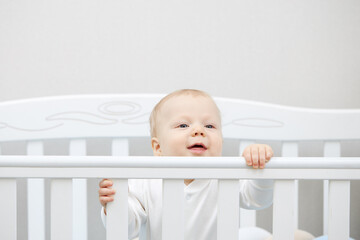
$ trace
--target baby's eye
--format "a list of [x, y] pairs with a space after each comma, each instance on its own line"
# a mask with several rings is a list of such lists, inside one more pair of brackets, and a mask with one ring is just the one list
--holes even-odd
[[204, 127], [208, 128], [215, 128], [215, 126], [210, 124], [209, 124]]
[[182, 128], [190, 127], [186, 124], [181, 124], [177, 127]]

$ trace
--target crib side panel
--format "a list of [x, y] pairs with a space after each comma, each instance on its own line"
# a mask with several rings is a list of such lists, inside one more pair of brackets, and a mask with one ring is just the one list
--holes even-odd
[[274, 186], [274, 191], [273, 214], [273, 233], [274, 239], [283, 240], [293, 239], [295, 231], [295, 216], [296, 218], [295, 211], [295, 180], [276, 180]]
[[[72, 234], [73, 239], [80, 240], [88, 240], [88, 229], [87, 225], [88, 221], [88, 214], [87, 207], [88, 209], [87, 190], [87, 179], [72, 179], [72, 199], [73, 207], [72, 209], [73, 215], [72, 219], [74, 228]], [[69, 155], [74, 156], [86, 156], [86, 139], [74, 139], [70, 141], [69, 148]]]
[[[323, 183], [323, 233], [324, 235], [328, 234], [328, 227], [329, 221], [328, 223], [329, 215], [329, 180], [324, 180]], [[341, 155], [341, 147], [340, 142], [336, 141], [328, 141], [324, 142], [324, 157], [340, 157]]]
[[[45, 221], [46, 223], [45, 210], [45, 183], [44, 179], [40, 178], [33, 179], [29, 178], [27, 181], [27, 195], [28, 199], [27, 203], [28, 217], [28, 240], [45, 240], [46, 228]], [[33, 142], [28, 142], [27, 147], [27, 154], [30, 155], [38, 155], [36, 156], [43, 155], [44, 150], [43, 142], [39, 141], [31, 141]]]
[[73, 204], [72, 179], [51, 179], [51, 212], [50, 210], [51, 217], [51, 225], [50, 229], [51, 231], [50, 235], [52, 240], [72, 239], [73, 231]]
[[350, 181], [343, 181], [329, 180], [329, 209], [328, 224], [329, 240], [349, 239], [350, 227]]
[[[119, 239], [127, 240], [129, 236], [128, 235], [128, 180], [126, 179], [112, 179], [113, 183], [113, 187], [116, 191], [116, 194], [114, 196], [114, 202], [107, 203], [106, 236], [106, 240]], [[125, 156], [129, 155], [129, 143], [128, 139], [122, 138], [117, 138], [112, 140], [112, 145], [111, 149], [113, 156]]]
[[[296, 142], [284, 142], [282, 145], [282, 154], [281, 152], [282, 157], [298, 157], [299, 153], [298, 148], [298, 143]], [[295, 229], [296, 229], [300, 228], [298, 227], [299, 205], [299, 182], [300, 181], [296, 180], [294, 182], [294, 197], [293, 195], [294, 203], [294, 225]]]
[[185, 235], [184, 230], [185, 230], [184, 223], [185, 225], [184, 218], [184, 179], [163, 179], [163, 188], [162, 211], [162, 239], [183, 240]]
[[[249, 227], [254, 227], [257, 225], [256, 220], [256, 211], [254, 210], [250, 210], [242, 208], [240, 208], [240, 220], [239, 218], [240, 224], [240, 228]], [[241, 142], [240, 140], [239, 151], [241, 157], [246, 147], [250, 145], [255, 143], [255, 141], [250, 141], [242, 140]]]
[[217, 239], [239, 240], [239, 230], [238, 232], [239, 224], [239, 180], [219, 180], [218, 203], [217, 228]]
[[0, 224], [1, 228], [0, 235], [0, 239], [17, 240], [17, 200], [16, 191], [17, 185], [15, 179], [0, 179], [0, 189], [2, 193], [2, 197], [0, 197]]
[[123, 240], [128, 240], [128, 179], [112, 179], [113, 183], [113, 187], [116, 191], [116, 194], [114, 196], [114, 202], [108, 203], [107, 206], [106, 229], [106, 240], [112, 240], [116, 239]]

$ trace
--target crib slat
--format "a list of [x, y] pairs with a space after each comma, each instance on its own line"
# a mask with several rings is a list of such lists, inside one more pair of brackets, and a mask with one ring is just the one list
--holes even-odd
[[[44, 179], [28, 179], [27, 184], [27, 191], [28, 203], [27, 207], [28, 213], [28, 240], [45, 240], [45, 194]], [[27, 155], [43, 155], [43, 142], [39, 141], [35, 141], [27, 143]]]
[[162, 224], [162, 239], [184, 240], [184, 180], [163, 179], [163, 189]]
[[0, 187], [1, 191], [4, 195], [0, 199], [0, 224], [1, 228], [0, 233], [0, 239], [13, 240], [17, 240], [17, 212], [16, 183], [16, 179], [0, 179]]
[[218, 205], [217, 228], [217, 239], [238, 240], [239, 238], [239, 180], [219, 180], [218, 193]]
[[[299, 156], [298, 149], [298, 143], [296, 142], [284, 142], [282, 145], [282, 157], [297, 157]], [[297, 180], [295, 180], [295, 190], [294, 195], [295, 193], [294, 200], [294, 208], [295, 220], [294, 225], [296, 230], [297, 229], [299, 228], [298, 224], [299, 214], [299, 181]]]
[[109, 240], [119, 239], [120, 240], [128, 240], [128, 180], [120, 179], [113, 179], [113, 187], [117, 193], [114, 196], [114, 201], [107, 204], [107, 211], [106, 232], [106, 239]]
[[[240, 228], [249, 227], [255, 227], [256, 225], [256, 211], [254, 210], [250, 210], [242, 208], [240, 208], [240, 215], [239, 213], [240, 221]], [[253, 141], [248, 141], [242, 140], [241, 142], [240, 140], [239, 151], [241, 157], [243, 152], [247, 146], [256, 143]]]
[[329, 209], [328, 230], [329, 240], [349, 239], [350, 214], [350, 181], [343, 181], [329, 180]]
[[[323, 184], [323, 234], [326, 235], [328, 234], [328, 227], [329, 207], [329, 181], [324, 179]], [[324, 157], [340, 157], [341, 155], [341, 147], [340, 142], [336, 141], [328, 141], [324, 142]]]
[[295, 205], [294, 207], [295, 202], [294, 198], [295, 194], [295, 180], [276, 180], [274, 186], [274, 191], [273, 214], [273, 233], [274, 239], [279, 240], [285, 240], [294, 239], [295, 227]]
[[115, 156], [128, 156], [129, 154], [129, 143], [127, 139], [122, 138], [112, 139], [112, 155]]
[[73, 216], [72, 213], [73, 209], [72, 200], [72, 179], [53, 179], [51, 182], [51, 240], [55, 240], [72, 239], [73, 234], [72, 231]]
[[[107, 215], [106, 238], [107, 240], [116, 239], [121, 239], [128, 240], [128, 180], [115, 179], [113, 182], [113, 187], [116, 191], [114, 202], [107, 205]], [[129, 156], [129, 144], [127, 139], [122, 138], [112, 139], [112, 156]]]
[[[73, 232], [73, 240], [87, 240], [87, 183], [87, 179], [73, 179], [73, 190], [72, 194], [73, 198], [73, 227], [74, 225]], [[82, 139], [78, 139], [76, 140], [71, 140], [69, 147], [69, 155], [76, 156], [86, 156], [86, 140]]]

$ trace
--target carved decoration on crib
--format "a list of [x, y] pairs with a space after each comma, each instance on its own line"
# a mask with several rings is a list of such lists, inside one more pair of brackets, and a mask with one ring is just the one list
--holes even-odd
[[[122, 95], [88, 95], [53, 97], [13, 101], [0, 103], [0, 140], [19, 140], [70, 137], [76, 138], [99, 137], [144, 137], [149, 136], [150, 131], [148, 122], [151, 109], [164, 95], [146, 94], [132, 94]], [[251, 140], [286, 140], [301, 139], [306, 140], [310, 138], [327, 139], [352, 139], [360, 134], [359, 124], [360, 120], [360, 109], [313, 109], [290, 107], [236, 99], [214, 98], [221, 110], [223, 126], [223, 136], [227, 138], [239, 138]], [[332, 126], [343, 126], [337, 128]]]
[[76, 121], [97, 125], [110, 125], [117, 124], [118, 120], [114, 119], [106, 118], [96, 114], [86, 112], [82, 112], [78, 111], [79, 112], [73, 111], [75, 112], [64, 112], [53, 114], [46, 118], [47, 121]]
[[[120, 101], [113, 101], [100, 104], [97, 108], [97, 113], [78, 111], [59, 112], [59, 113], [52, 114], [45, 118], [45, 122], [58, 121], [62, 121], [61, 123], [50, 126], [52, 127], [38, 128], [26, 128], [15, 126], [5, 122], [0, 122], [0, 130], [7, 128], [19, 131], [32, 132], [36, 132], [47, 131], [55, 129], [65, 125], [67, 121], [72, 121], [81, 122], [94, 125], [115, 125], [120, 122], [124, 124], [147, 124], [151, 112], [144, 113], [139, 115], [135, 115], [142, 111], [142, 106], [136, 102]], [[117, 116], [131, 116], [120, 120], [114, 117]], [[100, 114], [113, 116], [113, 118], [101, 116]]]
[[[40, 128], [25, 128], [2, 122], [0, 124], [0, 130], [6, 128], [10, 128], [14, 130], [21, 131], [37, 132], [53, 130], [53, 129], [61, 127], [65, 125], [67, 121], [72, 121], [81, 122], [94, 125], [115, 125], [120, 122], [124, 124], [134, 125], [135, 124], [148, 124], [148, 120], [150, 115], [150, 112], [143, 113], [139, 115], [135, 115], [142, 111], [143, 107], [139, 104], [135, 102], [125, 101], [112, 101], [100, 104], [97, 108], [97, 112], [96, 113], [80, 111], [75, 111], [61, 112], [49, 115], [45, 119], [46, 122], [61, 121], [61, 123], [50, 126], [52, 127]], [[283, 122], [275, 120], [262, 118], [238, 118], [223, 124], [223, 126], [230, 126], [228, 125], [261, 128], [276, 128], [285, 126]], [[116, 117], [126, 117], [122, 119], [113, 118]], [[107, 115], [106, 117], [100, 114]], [[112, 116], [112, 119], [108, 116]]]
[[[230, 126], [232, 124], [234, 125], [247, 127], [262, 128], [277, 128], [282, 127], [286, 124], [282, 122], [276, 120], [261, 118], [238, 118], [240, 119], [236, 119], [229, 123]], [[224, 126], [227, 125], [229, 125], [228, 124], [224, 124]]]

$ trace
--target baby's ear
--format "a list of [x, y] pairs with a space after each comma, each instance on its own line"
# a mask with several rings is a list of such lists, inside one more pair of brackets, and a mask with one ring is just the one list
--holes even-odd
[[159, 141], [156, 137], [154, 137], [151, 139], [151, 143], [153, 151], [154, 156], [161, 156], [161, 149]]

